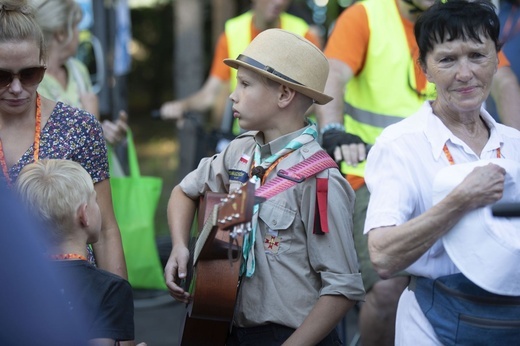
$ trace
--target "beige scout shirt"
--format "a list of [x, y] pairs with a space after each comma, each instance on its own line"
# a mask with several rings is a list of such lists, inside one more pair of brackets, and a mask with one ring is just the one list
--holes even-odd
[[[256, 270], [252, 278], [243, 278], [237, 304], [235, 325], [242, 327], [256, 326], [271, 322], [294, 328], [298, 327], [310, 312], [320, 295], [342, 295], [352, 300], [363, 300], [365, 294], [358, 266], [352, 235], [352, 218], [354, 199], [353, 190], [337, 169], [330, 169], [318, 174], [322, 178], [328, 178], [328, 209], [329, 233], [321, 235], [313, 234], [313, 227], [316, 199], [315, 178], [311, 178], [283, 192], [261, 204], [259, 210], [259, 221], [255, 245]], [[184, 192], [192, 198], [197, 198], [207, 191], [228, 192], [230, 183], [236, 184], [241, 178], [248, 177], [256, 143], [260, 144], [263, 159], [282, 149], [285, 145], [302, 133], [302, 129], [264, 145], [256, 132], [249, 132], [239, 136], [220, 154], [200, 161], [199, 167], [184, 178], [180, 185]], [[294, 152], [281, 161], [267, 179], [273, 179], [279, 169], [288, 169], [321, 149], [318, 143], [313, 141]]]

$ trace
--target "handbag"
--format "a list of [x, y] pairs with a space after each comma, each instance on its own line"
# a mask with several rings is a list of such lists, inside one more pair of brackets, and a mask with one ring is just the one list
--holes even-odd
[[520, 297], [499, 295], [483, 290], [460, 273], [440, 277], [434, 280], [424, 277], [413, 277], [409, 287], [414, 291], [418, 304], [434, 329], [438, 337], [444, 345], [510, 345], [517, 344], [520, 337]]
[[[128, 162], [130, 176], [114, 177], [110, 179], [114, 212], [120, 229], [128, 274], [128, 280], [133, 288], [166, 290], [163, 275], [163, 270], [155, 240], [155, 215], [162, 187], [162, 179], [158, 177], [141, 176], [135, 147], [131, 131], [128, 129], [127, 136]], [[108, 145], [108, 155], [109, 165], [112, 171], [115, 155], [112, 148]]]

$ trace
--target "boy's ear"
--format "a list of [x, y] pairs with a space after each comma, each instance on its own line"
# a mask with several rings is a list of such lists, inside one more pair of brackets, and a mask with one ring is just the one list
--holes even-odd
[[81, 204], [77, 211], [77, 217], [81, 226], [86, 227], [90, 226], [89, 225], [89, 222], [87, 210], [87, 203], [82, 203], [84, 204]]
[[292, 89], [282, 84], [280, 84], [279, 91], [279, 98], [278, 102], [280, 107], [282, 108], [286, 107], [294, 98], [296, 93], [297, 92]]
[[66, 37], [66, 31], [63, 29], [59, 29], [61, 30], [57, 30], [54, 34], [54, 38], [55, 38], [57, 42], [62, 43], [65, 41]]

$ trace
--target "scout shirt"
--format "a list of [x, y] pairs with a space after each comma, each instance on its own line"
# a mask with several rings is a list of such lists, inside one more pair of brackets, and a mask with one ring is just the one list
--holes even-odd
[[[256, 269], [252, 277], [242, 279], [236, 308], [234, 325], [241, 327], [251, 327], [273, 322], [293, 328], [300, 326], [321, 295], [342, 295], [352, 300], [363, 300], [365, 294], [355, 252], [352, 234], [352, 219], [354, 200], [354, 192], [338, 169], [327, 169], [319, 174], [319, 178], [328, 178], [328, 217], [329, 233], [313, 234], [313, 228], [316, 200], [316, 179], [312, 177], [260, 204], [255, 246]], [[302, 128], [266, 144], [262, 143], [262, 133], [248, 132], [239, 136], [221, 153], [209, 158], [202, 159], [197, 169], [186, 176], [179, 185], [189, 197], [196, 199], [207, 191], [229, 192], [230, 185], [236, 186], [248, 180], [256, 144], [260, 145], [262, 158], [266, 158], [277, 152], [293, 139], [299, 136], [306, 128]], [[278, 170], [288, 169], [321, 149], [317, 141], [312, 141], [283, 159], [270, 174], [267, 181], [275, 177]]]

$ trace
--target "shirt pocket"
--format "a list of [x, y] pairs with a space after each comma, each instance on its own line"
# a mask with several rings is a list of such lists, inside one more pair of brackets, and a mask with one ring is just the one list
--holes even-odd
[[296, 212], [288, 208], [284, 205], [274, 203], [271, 201], [265, 201], [262, 205], [259, 211], [258, 218], [265, 224], [265, 228], [263, 230], [263, 243], [264, 249], [267, 254], [278, 255], [286, 252], [290, 250], [292, 241], [292, 226], [295, 220]]

